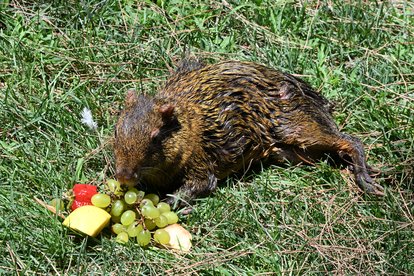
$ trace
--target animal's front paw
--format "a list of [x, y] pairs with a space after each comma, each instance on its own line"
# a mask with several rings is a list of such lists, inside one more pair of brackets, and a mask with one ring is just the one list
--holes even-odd
[[165, 202], [172, 206], [172, 209], [177, 209], [181, 208], [183, 209], [179, 212], [182, 213], [180, 214], [187, 215], [191, 213], [193, 209], [189, 202], [190, 201], [185, 200], [178, 196], [174, 194], [169, 194], [165, 200]]
[[191, 205], [190, 203], [190, 199], [185, 194], [179, 193], [175, 193], [173, 194], [167, 194], [167, 196], [165, 200], [166, 203], [170, 204], [170, 206], [174, 209], [185, 207], [187, 207]]

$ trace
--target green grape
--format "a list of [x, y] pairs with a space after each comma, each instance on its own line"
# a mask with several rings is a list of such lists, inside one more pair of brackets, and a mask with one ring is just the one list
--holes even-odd
[[118, 243], [122, 243], [123, 244], [127, 243], [129, 238], [127, 233], [126, 232], [122, 232], [118, 234], [116, 238], [116, 240]]
[[125, 193], [124, 198], [125, 202], [128, 204], [134, 204], [137, 200], [137, 193], [135, 191], [129, 190]]
[[156, 228], [156, 226], [155, 222], [151, 219], [144, 219], [144, 224], [146, 229], [151, 231], [152, 230]]
[[136, 216], [135, 212], [131, 210], [128, 210], [124, 212], [123, 213], [121, 216], [121, 224], [126, 226], [131, 224], [135, 221], [136, 217]]
[[160, 216], [160, 211], [156, 208], [154, 206], [148, 205], [146, 205], [142, 207], [141, 211], [143, 216], [147, 218], [154, 219]]
[[136, 193], [137, 195], [137, 201], [141, 201], [144, 197], [145, 196], [145, 192], [142, 191], [137, 189], [138, 188], [132, 187], [128, 189], [128, 191], [132, 191]]
[[125, 226], [119, 223], [116, 223], [112, 225], [111, 229], [114, 234], [118, 234], [122, 232], [126, 232], [126, 230], [127, 230]]
[[145, 246], [149, 244], [151, 239], [151, 233], [147, 230], [143, 230], [137, 234], [136, 239], [137, 239], [137, 243], [141, 246]]
[[110, 213], [113, 216], [121, 216], [121, 215], [125, 209], [126, 206], [125, 205], [124, 201], [120, 200], [115, 200], [112, 205], [112, 207]]
[[150, 205], [154, 207], [154, 205], [152, 201], [149, 199], [145, 198], [141, 200], [140, 204], [140, 208], [144, 207], [142, 206]]
[[155, 206], [159, 203], [159, 196], [155, 194], [148, 194], [144, 196], [144, 200], [146, 197], [146, 199], [150, 199], [153, 203], [154, 207]]
[[156, 230], [153, 236], [155, 241], [160, 244], [164, 244], [162, 245], [169, 243], [170, 239], [168, 232], [163, 229], [159, 229], [157, 230]]
[[140, 190], [137, 190], [137, 197], [140, 202], [144, 197], [145, 196], [145, 192]]
[[163, 217], [164, 215], [168, 220], [168, 224], [174, 224], [178, 222], [178, 218], [177, 214], [171, 211], [169, 212], [163, 213]]
[[105, 194], [98, 193], [98, 194], [93, 195], [91, 199], [91, 203], [95, 206], [101, 208], [105, 208], [109, 206], [111, 202], [111, 199], [109, 195]]
[[158, 228], [163, 228], [168, 225], [168, 221], [167, 217], [163, 216], [165, 215], [161, 215], [157, 218], [153, 220]]
[[120, 182], [114, 179], [108, 179], [106, 183], [106, 186], [110, 192], [115, 193], [119, 191], [121, 186], [120, 187]]
[[140, 191], [136, 188], [134, 187], [130, 187], [129, 186], [128, 191], [132, 191], [136, 193], [137, 195]]
[[167, 212], [169, 212], [171, 209], [170, 205], [167, 203], [163, 202], [159, 202], [157, 205], [157, 210], [158, 208], [161, 214]]
[[57, 211], [64, 211], [64, 209], [65, 209], [63, 200], [58, 198], [55, 198], [51, 200], [50, 205], [53, 206], [56, 210]]
[[142, 225], [143, 224], [138, 224], [138, 225], [135, 223], [130, 224], [127, 228], [127, 232], [129, 237], [136, 237], [140, 231], [141, 232], [144, 229]]

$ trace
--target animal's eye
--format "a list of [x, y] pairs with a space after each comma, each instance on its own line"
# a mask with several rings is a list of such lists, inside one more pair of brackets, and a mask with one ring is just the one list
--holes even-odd
[[117, 128], [115, 128], [114, 131], [114, 137], [117, 138], [118, 134]]

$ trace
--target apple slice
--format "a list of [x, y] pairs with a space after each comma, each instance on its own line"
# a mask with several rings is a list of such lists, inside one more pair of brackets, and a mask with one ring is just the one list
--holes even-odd
[[109, 222], [111, 217], [109, 213], [102, 209], [91, 205], [86, 205], [77, 208], [66, 217], [62, 224], [67, 227], [76, 230], [93, 237], [96, 237]]
[[170, 240], [168, 244], [165, 245], [166, 247], [177, 250], [185, 252], [188, 252], [192, 246], [191, 241], [192, 237], [190, 233], [184, 228], [181, 225], [177, 224], [173, 224], [163, 228], [163, 229], [168, 232], [170, 236]]

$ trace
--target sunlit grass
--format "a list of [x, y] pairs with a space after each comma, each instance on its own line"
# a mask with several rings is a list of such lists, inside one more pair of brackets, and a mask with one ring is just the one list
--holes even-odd
[[[363, 2], [341, 1], [165, 1], [125, 1], [4, 1], [0, 6], [0, 251], [0, 274], [200, 274], [204, 275], [311, 274], [410, 274], [414, 269], [413, 199], [414, 103], [414, 52], [412, 39], [414, 32], [414, 5], [408, 1]], [[36, 203], [34, 197], [47, 201], [61, 196], [76, 182], [100, 183], [114, 173], [111, 138], [118, 111], [122, 108], [124, 94], [130, 87], [153, 95], [186, 50], [210, 62], [231, 59], [256, 61], [301, 77], [336, 104], [335, 119], [342, 130], [357, 136], [364, 142], [369, 163], [380, 171], [376, 179], [386, 190], [386, 196], [378, 198], [359, 194], [349, 172], [333, 169], [323, 162], [314, 167], [270, 167], [242, 179], [230, 178], [211, 196], [197, 200], [192, 213], [180, 221], [193, 235], [193, 250], [187, 254], [178, 254], [156, 248], [142, 249], [134, 245], [121, 246], [105, 234], [95, 239], [76, 237], [61, 226], [61, 220]], [[97, 131], [91, 131], [81, 123], [81, 113], [84, 107], [90, 108], [98, 125]]]

